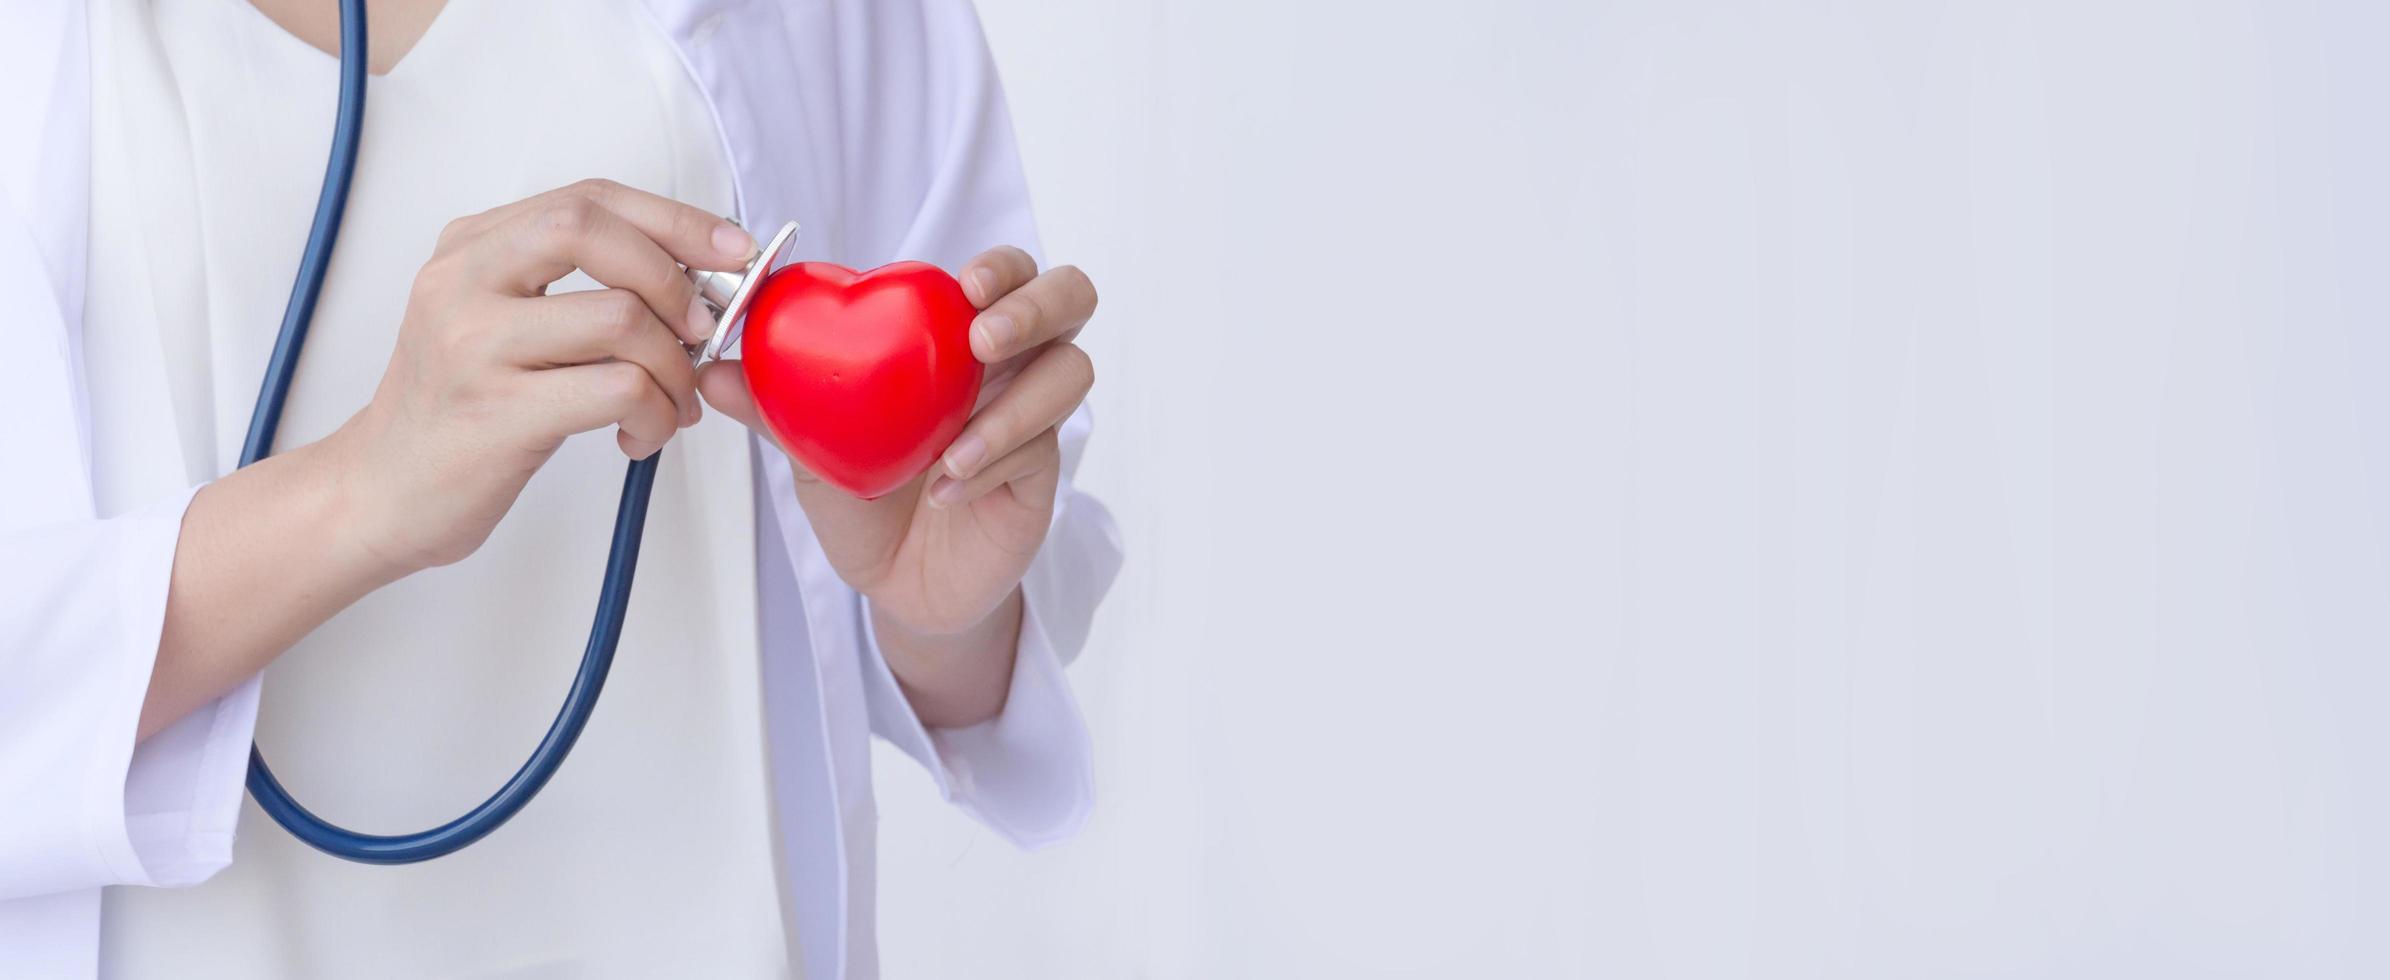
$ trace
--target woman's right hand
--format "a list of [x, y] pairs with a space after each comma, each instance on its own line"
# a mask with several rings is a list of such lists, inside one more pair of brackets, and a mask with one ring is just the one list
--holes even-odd
[[[199, 488], [183, 514], [159, 644], [138, 731], [143, 739], [254, 674], [307, 633], [370, 592], [421, 568], [460, 560], [480, 547], [534, 473], [570, 434], [613, 425], [625, 455], [644, 458], [699, 415], [693, 372], [682, 343], [698, 341], [713, 328], [680, 264], [713, 270], [736, 270], [755, 249], [751, 238], [716, 215], [605, 181], [586, 181], [451, 223], [415, 281], [389, 365], [369, 404], [328, 437], [267, 458]], [[607, 288], [550, 296], [546, 287], [577, 268]]]
[[[717, 215], [608, 181], [589, 180], [450, 223], [415, 279], [391, 360], [369, 404], [318, 447], [332, 465], [357, 543], [403, 572], [459, 561], [480, 547], [535, 472], [569, 435], [612, 425], [625, 455], [644, 459], [701, 414], [691, 359], [683, 345], [704, 341], [714, 327], [681, 265], [712, 270], [739, 270], [756, 246], [749, 235]], [[547, 287], [577, 268], [607, 288], [547, 296]]]

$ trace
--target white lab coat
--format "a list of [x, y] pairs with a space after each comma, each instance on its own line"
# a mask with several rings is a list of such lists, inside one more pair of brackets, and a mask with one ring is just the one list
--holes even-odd
[[[0, 487], [0, 977], [89, 976], [95, 972], [102, 886], [187, 886], [228, 864], [257, 699], [256, 680], [136, 747], [135, 728], [160, 630], [186, 489], [122, 514], [97, 514], [91, 489], [85, 369], [80, 340], [86, 262], [90, 113], [86, 18], [81, 0], [16, 0], [0, 39], [0, 223], [0, 413], [9, 457]], [[803, 220], [801, 255], [863, 266], [916, 257], [954, 267], [989, 244], [1035, 245], [1026, 193], [999, 88], [969, 0], [646, 1], [713, 105], [735, 173], [742, 217], [751, 228]], [[1060, 669], [1083, 645], [1090, 616], [1121, 560], [1114, 527], [1101, 506], [1064, 483], [1051, 536], [1024, 583], [1029, 610], [1009, 702], [1000, 718], [968, 730], [928, 731], [916, 719], [867, 635], [862, 601], [834, 575], [793, 499], [786, 462], [770, 451], [756, 482], [770, 519], [758, 533], [758, 549], [783, 548], [788, 563], [762, 562], [763, 656], [774, 656], [775, 630], [805, 629], [814, 663], [764, 672], [771, 730], [820, 733], [797, 742], [812, 758], [785, 759], [792, 745], [774, 744], [777, 789], [815, 804], [781, 816], [839, 823], [841, 865], [833, 875], [788, 876], [810, 976], [868, 975], [872, 951], [844, 943], [852, 917], [868, 915], [871, 847], [866, 726], [922, 762], [946, 797], [1013, 842], [1033, 847], [1069, 836], [1084, 820], [1092, 795], [1087, 734]], [[1089, 429], [1084, 410], [1064, 428], [1065, 466], [1074, 465]], [[156, 453], [179, 453], [170, 419], [159, 420]], [[246, 832], [279, 833], [253, 818]]]

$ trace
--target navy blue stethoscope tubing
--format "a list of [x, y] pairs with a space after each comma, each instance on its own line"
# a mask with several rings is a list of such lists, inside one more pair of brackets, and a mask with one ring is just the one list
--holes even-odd
[[[585, 727], [605, 683], [625, 619], [648, 505], [661, 451], [630, 464], [624, 482], [594, 622], [582, 659], [563, 706], [526, 763], [492, 795], [465, 814], [435, 828], [401, 835], [369, 835], [330, 824], [296, 802], [275, 778], [258, 748], [252, 745], [246, 785], [267, 815], [299, 839], [328, 854], [368, 864], [407, 864], [447, 855], [484, 838], [520, 811], [555, 774]], [[330, 157], [309, 235], [239, 462], [245, 467], [269, 455], [339, 231], [359, 153], [367, 74], [365, 0], [340, 0], [339, 100]]]

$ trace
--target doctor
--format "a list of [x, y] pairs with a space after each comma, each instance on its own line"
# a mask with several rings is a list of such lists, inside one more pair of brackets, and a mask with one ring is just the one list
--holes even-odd
[[[230, 473], [306, 229], [333, 117], [336, 16], [332, 0], [24, 0], [0, 31], [0, 408], [9, 456], [0, 491], [0, 977], [873, 976], [870, 733], [920, 760], [944, 795], [1016, 845], [1039, 846], [1071, 835], [1091, 804], [1088, 738], [1062, 674], [1121, 558], [1109, 516], [1068, 482], [1088, 429], [1089, 361], [1070, 341], [1094, 311], [1094, 288], [1073, 268], [1041, 269], [1002, 97], [968, 0], [378, 0], [372, 6], [372, 79], [356, 192], [273, 459]], [[798, 256], [865, 266], [914, 257], [955, 269], [979, 308], [971, 340], [991, 379], [972, 422], [928, 475], [885, 499], [855, 501], [797, 471], [761, 431], [735, 363], [692, 373], [679, 347], [710, 330], [677, 266], [735, 269], [755, 244], [720, 214], [756, 228], [803, 220]], [[506, 828], [452, 858], [399, 868], [353, 865], [307, 850], [242, 803], [245, 756], [254, 737], [299, 799], [333, 820], [379, 833], [417, 830], [476, 803], [521, 760], [555, 708], [583, 639], [623, 459], [665, 451], [617, 670], [581, 746], [546, 792]]]

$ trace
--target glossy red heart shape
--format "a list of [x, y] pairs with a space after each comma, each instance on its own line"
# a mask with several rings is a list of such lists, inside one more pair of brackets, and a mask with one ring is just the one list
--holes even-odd
[[831, 263], [803, 262], [769, 273], [749, 304], [741, 342], [744, 373], [763, 419], [784, 449], [813, 474], [855, 496], [876, 499], [906, 484], [935, 461], [964, 427], [976, 400], [984, 368], [971, 352], [968, 331], [976, 312], [957, 281], [943, 270], [922, 262], [899, 262], [862, 273]]

